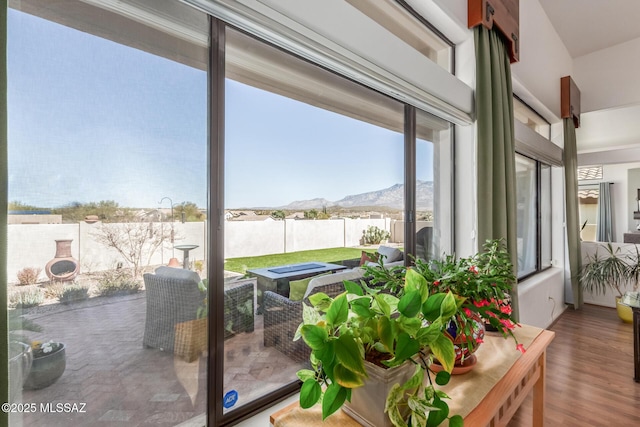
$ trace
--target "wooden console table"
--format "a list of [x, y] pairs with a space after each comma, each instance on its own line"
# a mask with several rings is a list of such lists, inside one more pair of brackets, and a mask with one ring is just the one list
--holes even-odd
[[[522, 325], [516, 332], [519, 340], [524, 343], [527, 350], [525, 354], [509, 361], [505, 372], [505, 364], [501, 361], [501, 353], [511, 359], [513, 352], [519, 354], [514, 348], [513, 340], [490, 334], [485, 336], [484, 343], [478, 351], [478, 365], [468, 374], [453, 377], [450, 383], [442, 388], [452, 399], [448, 401], [450, 408], [450, 413], [463, 415], [466, 426], [506, 426], [531, 390], [533, 393], [533, 427], [544, 426], [545, 388], [546, 350], [555, 336], [554, 332]], [[307, 426], [320, 426], [359, 427], [360, 424], [340, 410], [322, 422], [320, 405], [303, 411], [295, 401], [290, 405], [272, 414], [270, 419], [272, 427]], [[480, 367], [484, 357], [493, 359], [483, 371]], [[475, 390], [489, 389], [475, 399], [471, 396]], [[534, 335], [527, 341], [520, 337], [525, 333]], [[485, 354], [481, 355], [483, 348]]]

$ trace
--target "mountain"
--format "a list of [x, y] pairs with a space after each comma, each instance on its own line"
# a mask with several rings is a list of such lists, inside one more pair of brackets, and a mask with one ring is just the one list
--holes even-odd
[[315, 199], [296, 201], [292, 202], [285, 206], [279, 208], [279, 209], [292, 210], [300, 210], [321, 209], [325, 207], [335, 206], [335, 203], [323, 198], [313, 198]]
[[[325, 207], [338, 206], [346, 208], [363, 207], [372, 207], [377, 206], [398, 209], [402, 209], [404, 205], [404, 184], [396, 184], [385, 189], [353, 195], [347, 196], [340, 200], [333, 202], [323, 198], [317, 198], [309, 200], [295, 201], [287, 205], [279, 208], [289, 210], [298, 210], [321, 209]], [[417, 181], [416, 193], [418, 210], [433, 210], [433, 181]]]

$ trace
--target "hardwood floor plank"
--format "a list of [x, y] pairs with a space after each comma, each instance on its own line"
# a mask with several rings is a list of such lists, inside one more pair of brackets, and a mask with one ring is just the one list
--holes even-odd
[[[640, 426], [640, 383], [633, 382], [633, 325], [620, 322], [615, 309], [586, 304], [582, 310], [567, 309], [550, 329], [556, 332], [556, 337], [547, 350], [545, 425], [552, 427], [558, 426], [581, 427], [589, 426], [600, 427], [614, 427]], [[532, 411], [532, 396], [528, 397], [510, 422], [509, 427], [531, 427]]]

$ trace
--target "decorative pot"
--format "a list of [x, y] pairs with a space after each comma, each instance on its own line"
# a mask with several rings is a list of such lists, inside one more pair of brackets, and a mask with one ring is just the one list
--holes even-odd
[[391, 368], [384, 368], [365, 361], [365, 369], [368, 375], [364, 385], [352, 390], [351, 398], [351, 402], [345, 401], [342, 410], [356, 420], [365, 427], [394, 427], [384, 410], [388, 394], [392, 387], [397, 383], [402, 384], [409, 380], [415, 372], [415, 364], [407, 362], [399, 366]]
[[628, 323], [632, 323], [633, 321], [633, 311], [631, 307], [620, 303], [621, 298], [620, 297], [616, 297], [616, 305], [617, 313], [619, 317], [623, 322]]
[[56, 256], [45, 265], [45, 272], [51, 281], [71, 281], [78, 275], [80, 267], [79, 261], [72, 257], [71, 252], [71, 245], [72, 239], [67, 239], [63, 240], [56, 240]]
[[34, 390], [46, 387], [57, 381], [64, 372], [66, 367], [66, 350], [64, 344], [61, 344], [61, 347], [49, 354], [33, 358], [33, 362], [29, 374], [24, 382], [24, 388], [28, 390]]
[[24, 343], [16, 341], [12, 341], [10, 344], [9, 363], [9, 403], [15, 402], [18, 394], [26, 377], [28, 376], [32, 365], [33, 357], [32, 350], [30, 346]]
[[[452, 321], [449, 324], [446, 335], [452, 340], [456, 356], [455, 361], [455, 365], [461, 365], [465, 359], [470, 357], [478, 348], [485, 334], [485, 324], [484, 322], [477, 313], [472, 313], [472, 317], [468, 318], [471, 336], [464, 333], [464, 329], [466, 326], [466, 322], [459, 317], [457, 323]], [[458, 325], [462, 332], [458, 334]]]

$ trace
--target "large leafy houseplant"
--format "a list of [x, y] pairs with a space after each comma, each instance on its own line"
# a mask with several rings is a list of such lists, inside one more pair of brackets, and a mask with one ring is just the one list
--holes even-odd
[[[352, 390], [363, 386], [368, 376], [365, 366], [365, 360], [382, 366], [393, 367], [412, 362], [417, 367], [414, 374], [405, 384], [395, 384], [387, 396], [385, 410], [394, 426], [436, 426], [449, 416], [448, 405], [444, 400], [447, 396], [434, 386], [429, 367], [435, 356], [446, 369], [435, 377], [435, 383], [441, 385], [448, 383], [455, 356], [452, 342], [445, 336], [444, 329], [447, 322], [458, 310], [464, 300], [451, 293], [432, 293], [425, 278], [415, 270], [407, 269], [401, 298], [369, 287], [364, 283], [344, 282], [346, 291], [334, 298], [318, 292], [309, 298], [312, 307], [303, 304], [303, 320], [294, 339], [302, 338], [311, 349], [311, 369], [300, 370], [297, 375], [303, 383], [300, 394], [301, 408], [309, 408], [321, 401], [323, 419], [335, 412], [351, 397]], [[456, 415], [449, 418], [451, 427], [462, 425], [462, 418]], [[425, 376], [429, 385], [424, 386]]]
[[620, 247], [614, 248], [610, 242], [605, 245], [600, 246], [605, 249], [605, 255], [601, 256], [597, 250], [593, 256], [587, 256], [587, 261], [583, 266], [580, 272], [580, 278], [583, 288], [588, 291], [597, 294], [606, 294], [607, 288], [616, 292], [619, 299], [623, 296], [623, 290], [628, 283], [633, 283], [633, 291], [638, 291], [638, 280], [640, 276], [640, 254], [636, 246], [636, 253], [622, 253]]

